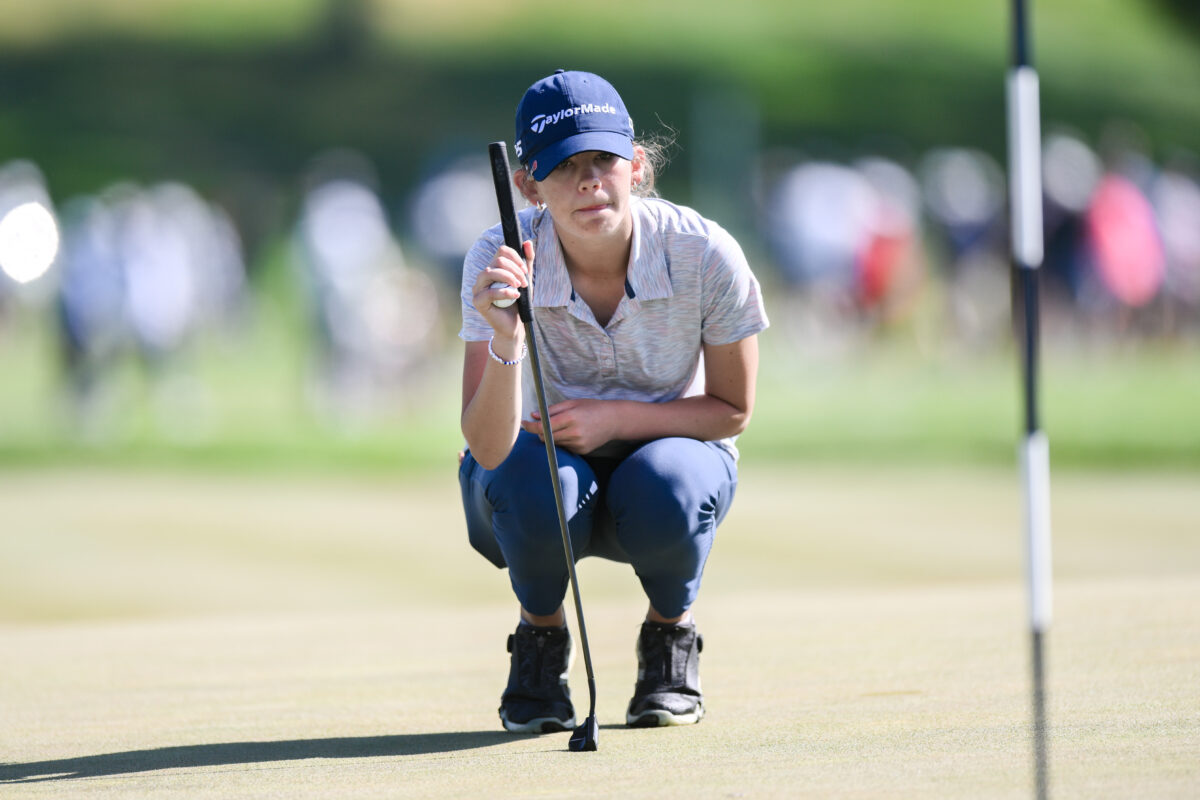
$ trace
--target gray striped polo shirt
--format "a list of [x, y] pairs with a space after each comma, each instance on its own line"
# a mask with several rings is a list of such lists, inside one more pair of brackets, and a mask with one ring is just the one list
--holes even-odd
[[[532, 291], [538, 350], [548, 404], [579, 398], [612, 399], [661, 402], [704, 393], [702, 345], [729, 344], [759, 333], [769, 326], [759, 286], [739, 245], [724, 229], [690, 209], [659, 199], [633, 198], [633, 239], [625, 293], [607, 326], [600, 327], [588, 305], [574, 293], [550, 213], [532, 208], [522, 209], [518, 215], [523, 237], [532, 239], [536, 251]], [[463, 324], [458, 336], [466, 341], [487, 341], [494, 331], [473, 306], [473, 286], [479, 272], [486, 268], [504, 239], [499, 224], [484, 233], [465, 257], [461, 293]], [[522, 365], [523, 417], [529, 420], [538, 406], [528, 358]], [[623, 452], [622, 443], [611, 443], [595, 455]], [[732, 438], [719, 442], [737, 457]]]

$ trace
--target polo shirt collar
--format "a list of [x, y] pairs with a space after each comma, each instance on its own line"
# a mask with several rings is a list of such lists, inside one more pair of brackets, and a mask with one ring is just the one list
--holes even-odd
[[645, 230], [654, 230], [653, 212], [649, 203], [636, 196], [633, 200], [633, 232], [630, 261], [627, 280], [638, 300], [650, 300], [667, 298], [673, 295], [668, 263], [662, 238], [654, 236], [646, 237]]
[[572, 293], [572, 289], [561, 246], [555, 231], [551, 216], [547, 210], [536, 211], [532, 226], [536, 244], [535, 278], [536, 291], [532, 292], [532, 302], [534, 307], [564, 307], [569, 305]]

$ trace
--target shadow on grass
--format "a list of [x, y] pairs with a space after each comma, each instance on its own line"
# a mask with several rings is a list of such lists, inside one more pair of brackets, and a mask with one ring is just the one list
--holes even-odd
[[260, 742], [243, 742], [178, 746], [102, 754], [28, 763], [0, 763], [0, 783], [23, 783], [94, 778], [182, 768], [195, 768], [320, 759], [388, 757], [443, 753], [489, 747], [528, 738], [501, 731], [478, 731]]

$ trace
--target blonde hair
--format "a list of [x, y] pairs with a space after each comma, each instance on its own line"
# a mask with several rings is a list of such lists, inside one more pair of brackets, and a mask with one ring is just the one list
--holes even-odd
[[633, 188], [633, 194], [640, 197], [657, 197], [656, 184], [656, 179], [658, 175], [667, 165], [669, 158], [669, 149], [675, 145], [673, 134], [656, 134], [641, 140], [635, 140], [635, 146], [641, 147], [644, 154], [643, 159], [643, 180]]

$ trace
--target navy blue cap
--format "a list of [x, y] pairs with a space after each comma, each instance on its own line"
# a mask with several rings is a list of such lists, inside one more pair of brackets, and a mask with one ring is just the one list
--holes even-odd
[[535, 83], [528, 89], [518, 106], [515, 119], [516, 135], [515, 150], [520, 161], [538, 181], [544, 180], [558, 164], [575, 153], [593, 150], [609, 152], [628, 160], [633, 158], [633, 123], [620, 96], [611, 84], [593, 73], [560, 70]]

